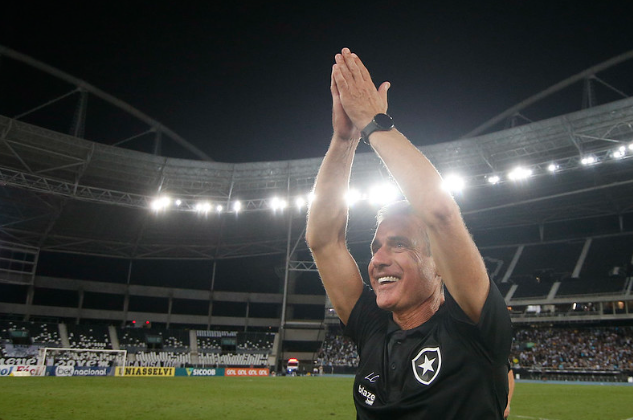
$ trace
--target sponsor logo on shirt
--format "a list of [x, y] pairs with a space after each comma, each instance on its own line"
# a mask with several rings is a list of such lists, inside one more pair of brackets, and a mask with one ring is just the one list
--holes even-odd
[[430, 347], [422, 349], [412, 361], [412, 367], [414, 375], [418, 382], [424, 385], [430, 385], [437, 377], [441, 368], [442, 357], [439, 347]]
[[375, 401], [375, 394], [372, 393], [366, 390], [363, 385], [359, 385], [358, 388], [358, 393], [367, 399], [365, 401], [366, 404], [372, 406]]
[[380, 375], [373, 372], [372, 372], [363, 379], [365, 379], [369, 381], [371, 383], [375, 383], [379, 377]]

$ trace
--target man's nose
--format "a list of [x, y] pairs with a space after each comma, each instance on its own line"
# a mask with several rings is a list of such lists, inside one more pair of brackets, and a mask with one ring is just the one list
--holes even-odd
[[377, 267], [383, 267], [387, 266], [391, 264], [391, 257], [388, 251], [384, 247], [380, 247], [373, 253], [370, 263]]

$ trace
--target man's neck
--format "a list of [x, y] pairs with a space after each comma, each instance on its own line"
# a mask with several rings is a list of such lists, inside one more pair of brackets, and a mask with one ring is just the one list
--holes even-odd
[[440, 286], [433, 294], [418, 306], [409, 309], [398, 313], [393, 312], [393, 321], [403, 330], [409, 330], [417, 327], [428, 321], [439, 309], [444, 302], [444, 295]]

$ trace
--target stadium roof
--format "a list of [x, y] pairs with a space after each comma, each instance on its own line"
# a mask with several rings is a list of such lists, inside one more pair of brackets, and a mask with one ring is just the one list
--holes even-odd
[[[0, 241], [45, 250], [134, 258], [193, 258], [220, 259], [254, 255], [285, 253], [290, 249], [306, 249], [302, 238], [306, 212], [291, 207], [273, 212], [271, 205], [274, 196], [294, 203], [294, 197], [307, 197], [322, 159], [309, 159], [235, 164], [168, 158], [97, 143], [0, 116], [0, 215]], [[633, 211], [633, 150], [628, 148], [633, 140], [633, 99], [629, 98], [554, 118], [476, 137], [421, 148], [443, 175], [458, 173], [466, 179], [466, 189], [457, 199], [473, 234], [507, 228], [544, 225], [561, 221], [611, 217], [629, 217]], [[356, 154], [351, 184], [361, 189], [389, 179], [389, 175], [372, 152]], [[363, 242], [370, 238], [375, 210], [366, 204], [352, 210], [350, 242]], [[157, 212], [150, 209], [153, 199], [166, 195], [182, 200], [180, 206]], [[507, 180], [507, 173], [518, 165], [532, 170], [531, 178], [517, 182]], [[222, 212], [196, 213], [195, 204], [208, 201], [213, 206], [222, 205]], [[242, 211], [234, 212], [231, 206], [238, 199], [242, 204]], [[501, 183], [491, 184], [489, 178], [499, 175]], [[556, 171], [547, 170], [552, 163]], [[590, 156], [595, 162], [583, 161]]]

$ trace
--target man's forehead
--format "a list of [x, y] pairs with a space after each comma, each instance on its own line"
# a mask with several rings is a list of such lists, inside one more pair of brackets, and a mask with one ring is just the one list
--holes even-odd
[[420, 226], [413, 218], [401, 216], [402, 217], [394, 217], [386, 219], [379, 224], [376, 230], [374, 237], [387, 235], [390, 236], [395, 234], [398, 235], [409, 236], [416, 233], [420, 230]]
[[377, 242], [383, 242], [389, 240], [407, 240], [412, 241], [419, 237], [421, 232], [418, 225], [411, 220], [385, 220], [377, 228], [373, 238], [372, 243]]

